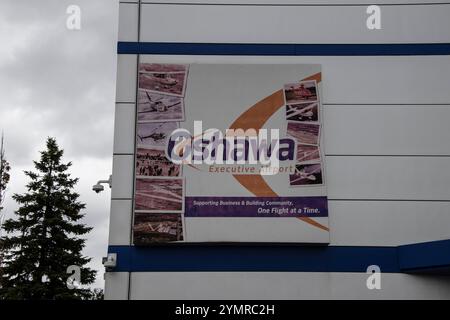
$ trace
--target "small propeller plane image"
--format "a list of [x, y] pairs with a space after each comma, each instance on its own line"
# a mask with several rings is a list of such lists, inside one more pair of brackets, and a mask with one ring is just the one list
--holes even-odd
[[171, 77], [171, 75], [167, 73], [143, 73], [143, 76], [149, 78], [152, 80], [156, 82], [164, 88], [167, 89], [178, 84], [178, 80]]
[[[290, 184], [293, 185], [299, 185], [316, 184], [321, 182], [321, 177], [317, 178], [315, 174], [320, 174], [321, 170], [321, 166], [320, 165], [316, 165], [312, 164], [314, 165], [307, 165], [307, 169], [301, 166], [296, 166], [295, 173], [291, 177]], [[302, 179], [304, 181], [314, 181], [310, 183], [305, 182], [301, 183]]]
[[139, 111], [138, 113], [157, 112], [165, 112], [169, 110], [171, 108], [180, 104], [182, 103], [179, 101], [173, 104], [169, 105], [168, 105], [162, 101], [164, 97], [155, 98], [157, 99], [152, 99], [151, 95], [147, 92], [145, 92], [149, 101], [149, 108], [145, 108], [143, 111]]
[[161, 124], [152, 131], [149, 135], [145, 136], [138, 135], [138, 136], [141, 141], [142, 142], [147, 139], [149, 139], [149, 138], [156, 142], [157, 141], [164, 139], [166, 136], [166, 134], [162, 132], [155, 132], [164, 124]]
[[301, 109], [297, 109], [296, 107], [291, 105], [287, 105], [287, 109], [286, 114], [288, 118], [290, 118], [297, 117], [301, 119], [306, 118], [309, 120], [313, 119], [314, 114], [313, 109], [318, 107], [317, 106], [316, 104], [311, 104]]
[[295, 170], [295, 174], [301, 176], [295, 180], [307, 179], [313, 181], [317, 180], [316, 179], [316, 177], [311, 173], [315, 173], [313, 172], [306, 172], [304, 168], [299, 170], [299, 169], [296, 168]]

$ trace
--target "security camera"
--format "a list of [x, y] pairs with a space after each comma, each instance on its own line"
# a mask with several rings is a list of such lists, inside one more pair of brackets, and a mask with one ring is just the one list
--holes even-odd
[[104, 190], [104, 189], [103, 185], [99, 184], [94, 184], [96, 185], [93, 185], [92, 189], [97, 193], [99, 193]]
[[103, 257], [102, 259], [102, 263], [107, 271], [112, 271], [117, 265], [117, 254], [115, 253], [108, 253], [107, 257]]
[[104, 190], [104, 186], [101, 184], [108, 184], [111, 189], [112, 179], [112, 175], [110, 175], [108, 180], [99, 180], [94, 186], [93, 184], [92, 190], [97, 193], [99, 193], [103, 191]]

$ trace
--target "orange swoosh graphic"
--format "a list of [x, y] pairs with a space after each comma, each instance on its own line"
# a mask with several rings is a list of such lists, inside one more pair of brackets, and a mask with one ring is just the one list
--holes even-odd
[[[271, 95], [259, 101], [242, 114], [231, 124], [230, 129], [242, 129], [246, 130], [252, 128], [259, 131], [272, 115], [285, 105], [283, 90], [278, 90]], [[264, 197], [270, 196], [277, 197], [278, 195], [274, 192], [261, 175], [233, 175], [234, 178], [244, 187], [256, 196]], [[329, 231], [329, 228], [308, 217], [297, 217], [301, 220], [309, 224], [326, 231]], [[321, 73], [317, 73], [302, 80], [316, 80], [318, 84], [321, 80]]]

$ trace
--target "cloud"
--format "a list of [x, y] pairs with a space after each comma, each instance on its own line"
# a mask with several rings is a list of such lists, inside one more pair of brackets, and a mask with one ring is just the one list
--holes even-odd
[[[43, 149], [47, 136], [55, 137], [58, 143], [65, 151], [65, 161], [73, 161], [72, 174], [80, 179], [77, 189], [81, 196], [81, 200], [87, 204], [85, 222], [94, 228], [88, 238], [85, 254], [94, 258], [92, 265], [100, 271], [95, 287], [103, 287], [103, 270], [100, 257], [106, 253], [110, 199], [107, 191], [98, 196], [91, 191], [91, 186], [99, 179], [107, 178], [111, 174], [115, 88], [118, 3], [108, 0], [58, 1], [52, 0], [28, 1], [2, 0], [0, 4], [0, 39], [3, 44], [0, 48], [0, 129], [5, 133], [7, 157], [13, 168], [5, 206], [9, 217], [17, 206], [9, 197], [14, 193], [24, 193], [26, 178], [21, 171], [32, 169], [32, 161], [39, 158], [38, 151]], [[71, 3], [81, 7], [81, 30], [71, 31], [66, 28], [66, 9]]]

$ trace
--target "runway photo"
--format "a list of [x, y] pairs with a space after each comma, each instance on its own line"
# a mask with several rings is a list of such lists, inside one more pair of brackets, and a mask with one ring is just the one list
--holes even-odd
[[319, 145], [320, 128], [320, 124], [311, 123], [295, 122], [289, 121], [287, 127], [287, 134], [295, 138], [299, 144]]
[[183, 178], [169, 178], [154, 177], [150, 178], [136, 178], [135, 205], [135, 210], [154, 212], [164, 212], [171, 211], [182, 212], [184, 207], [184, 201], [183, 186], [184, 188]]

